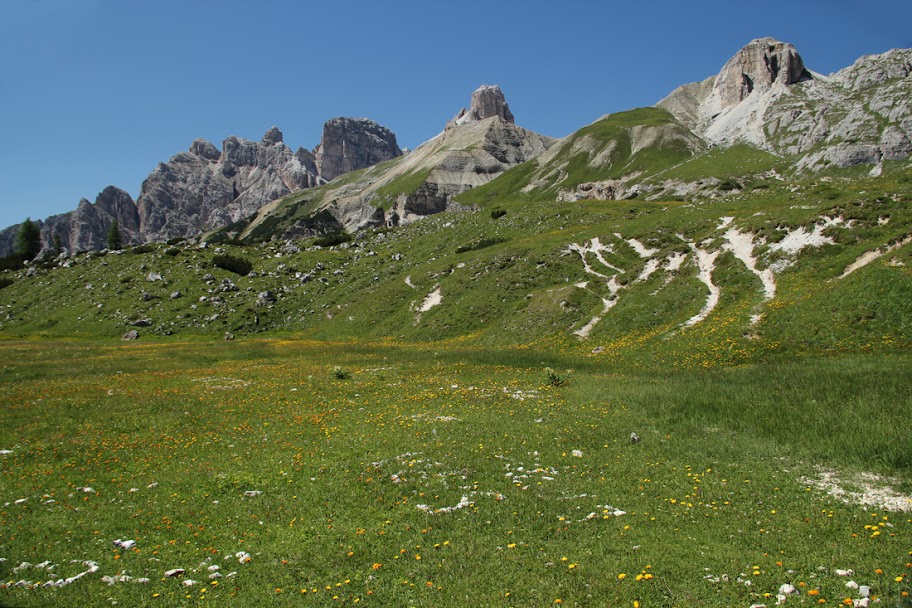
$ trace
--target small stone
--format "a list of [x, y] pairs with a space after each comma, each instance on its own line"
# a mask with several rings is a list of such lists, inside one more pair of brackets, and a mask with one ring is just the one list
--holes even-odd
[[126, 341], [137, 340], [139, 337], [139, 332], [135, 330], [130, 330], [122, 336], [122, 340]]
[[164, 574], [167, 577], [175, 577], [182, 576], [185, 572], [185, 570], [181, 568], [177, 568], [166, 571]]
[[636, 432], [632, 432], [630, 436], [630, 441], [632, 444], [636, 444], [640, 442], [641, 440], [639, 436], [638, 436]]
[[870, 586], [864, 585], [858, 587], [858, 592], [861, 597], [866, 598], [870, 597], [871, 589], [870, 591]]
[[786, 584], [781, 585], [778, 591], [778, 595], [785, 596], [799, 593], [797, 589], [792, 585], [788, 583], [784, 583]]

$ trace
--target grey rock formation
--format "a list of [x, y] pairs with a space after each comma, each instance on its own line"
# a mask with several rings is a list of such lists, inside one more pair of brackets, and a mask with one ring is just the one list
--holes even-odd
[[512, 114], [499, 88], [486, 86], [476, 90], [471, 111], [459, 112], [460, 120], [450, 121], [443, 132], [395, 162], [373, 167], [360, 176], [334, 188], [332, 182], [321, 189], [318, 203], [306, 218], [297, 215], [295, 206], [307, 201], [298, 201], [265, 209], [237, 235], [243, 238], [279, 236], [287, 238], [344, 230], [352, 232], [367, 226], [404, 224], [428, 215], [459, 208], [452, 198], [470, 189], [487, 183], [508, 169], [538, 156], [556, 141], [514, 125]]
[[[96, 197], [95, 204], [83, 198], [74, 211], [49, 217], [35, 222], [40, 227], [43, 251], [49, 252], [55, 250], [58, 242], [63, 253], [71, 254], [82, 251], [99, 250], [107, 247], [109, 229], [115, 220], [119, 223], [122, 245], [137, 243], [140, 237], [139, 220], [135, 204], [129, 194], [118, 188], [109, 186]], [[0, 232], [0, 256], [11, 254], [15, 248], [15, 242], [21, 225], [14, 225]]]
[[395, 135], [388, 129], [369, 119], [358, 119], [339, 117], [327, 121], [324, 125], [321, 142], [314, 152], [317, 171], [323, 180], [329, 181], [342, 174], [374, 165], [402, 155], [402, 151], [397, 144]]
[[[231, 136], [225, 139], [221, 151], [210, 142], [200, 139], [193, 141], [188, 151], [176, 154], [168, 162], [159, 164], [143, 183], [136, 203], [125, 191], [113, 187], [105, 188], [93, 204], [83, 198], [75, 211], [39, 220], [45, 250], [54, 250], [55, 235], [67, 253], [106, 248], [108, 231], [114, 219], [118, 221], [123, 245], [194, 237], [202, 232], [230, 224], [253, 214], [265, 204], [296, 191], [321, 184], [345, 172], [364, 168], [400, 155], [395, 136], [390, 130], [366, 119], [335, 118], [325, 123], [322, 141], [315, 153], [302, 148], [294, 152], [284, 143], [281, 130], [271, 127], [259, 142]], [[19, 225], [0, 231], [0, 256], [13, 253]]]
[[515, 124], [515, 120], [503, 93], [498, 85], [483, 85], [473, 92], [469, 110], [462, 108], [448, 124], [448, 128], [472, 122], [477, 122], [493, 117], [497, 117], [511, 124]]
[[273, 126], [259, 143], [231, 136], [223, 142], [222, 152], [216, 156], [213, 144], [199, 140], [195, 141], [189, 151], [177, 154], [167, 163], [160, 164], [144, 182], [137, 203], [143, 241], [161, 241], [176, 237], [191, 238], [201, 232], [234, 222], [255, 212], [264, 204], [300, 189], [318, 184], [317, 170], [306, 154], [294, 153], [283, 142], [281, 132]]
[[760, 38], [752, 41], [740, 50], [724, 66], [714, 82], [714, 88], [718, 93], [722, 108], [730, 107], [739, 103], [749, 96], [755, 90], [762, 92], [768, 90], [775, 84], [789, 85], [810, 79], [810, 73], [805, 69], [803, 61], [794, 46], [769, 38]]
[[831, 165], [846, 166], [907, 158], [912, 152], [912, 49], [895, 49], [883, 54], [862, 57], [851, 66], [829, 76], [822, 76], [806, 69], [800, 56], [791, 45], [766, 38], [751, 42], [728, 61], [718, 75], [701, 82], [681, 86], [656, 105], [666, 109], [711, 144], [724, 145], [745, 142], [779, 155], [797, 157], [797, 167], [812, 170]]

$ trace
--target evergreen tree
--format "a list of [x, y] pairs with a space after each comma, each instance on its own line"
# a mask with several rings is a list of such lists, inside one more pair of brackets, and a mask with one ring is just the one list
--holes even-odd
[[108, 250], [119, 250], [122, 246], [122, 242], [119, 227], [119, 223], [117, 219], [114, 219], [109, 229], [107, 239]]
[[59, 231], [55, 231], [53, 238], [53, 252], [55, 257], [58, 256], [62, 253], [62, 240]]
[[33, 260], [40, 252], [42, 247], [40, 230], [37, 225], [27, 218], [20, 227], [17, 237], [16, 246], [16, 254], [27, 260]]

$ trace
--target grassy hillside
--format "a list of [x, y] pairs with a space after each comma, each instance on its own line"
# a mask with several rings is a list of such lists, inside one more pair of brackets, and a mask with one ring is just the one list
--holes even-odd
[[608, 115], [568, 136], [538, 158], [512, 169], [496, 180], [458, 196], [457, 201], [468, 204], [483, 204], [493, 199], [508, 197], [541, 200], [553, 200], [560, 190], [573, 188], [582, 183], [625, 178], [635, 184], [651, 175], [686, 161], [703, 148], [703, 144], [665, 110], [654, 108], [641, 108]]
[[[827, 351], [906, 347], [910, 342], [910, 251], [912, 182], [908, 170], [896, 165], [879, 178], [839, 178], [791, 183], [770, 180], [767, 186], [706, 203], [627, 201], [538, 202], [505, 197], [479, 211], [441, 214], [401, 228], [366, 230], [344, 244], [320, 248], [314, 239], [240, 246], [224, 244], [202, 248], [169, 244], [116, 254], [90, 254], [27, 272], [3, 273], [10, 285], [0, 290], [0, 334], [4, 337], [119, 337], [138, 322], [141, 336], [220, 337], [227, 331], [240, 335], [271, 331], [322, 339], [400, 339], [418, 341], [456, 340], [481, 344], [560, 344], [562, 348], [586, 352], [599, 347], [617, 357], [640, 348], [658, 360], [695, 363], [715, 357], [730, 361], [783, 351]], [[212, 264], [219, 254], [245, 258], [254, 272], [242, 277]], [[700, 255], [714, 258], [701, 266]], [[707, 315], [693, 322], [710, 303]]]

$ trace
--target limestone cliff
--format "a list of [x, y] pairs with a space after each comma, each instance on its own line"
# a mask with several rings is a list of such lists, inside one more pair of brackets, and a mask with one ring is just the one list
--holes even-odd
[[778, 155], [797, 157], [797, 167], [804, 169], [818, 169], [829, 165], [846, 166], [907, 158], [912, 149], [912, 49], [891, 51], [861, 58], [855, 64], [827, 77], [808, 70], [794, 46], [764, 37], [751, 42], [732, 57], [717, 75], [703, 81], [681, 86], [656, 105], [666, 109], [711, 144], [724, 145], [745, 142]]

